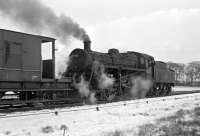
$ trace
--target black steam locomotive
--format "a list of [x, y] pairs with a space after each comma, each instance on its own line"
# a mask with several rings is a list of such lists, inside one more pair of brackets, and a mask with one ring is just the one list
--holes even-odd
[[[110, 95], [121, 98], [126, 95], [130, 96], [131, 88], [133, 88], [137, 85], [137, 90], [140, 95], [138, 97], [142, 97], [163, 96], [171, 94], [171, 87], [174, 86], [174, 80], [175, 78], [174, 71], [168, 68], [166, 63], [159, 61], [155, 61], [153, 57], [149, 55], [141, 53], [130, 51], [123, 53], [119, 53], [118, 49], [109, 49], [107, 53], [103, 53], [92, 51], [90, 47], [90, 40], [86, 40], [88, 41], [84, 41], [84, 49], [75, 49], [71, 52], [70, 57], [70, 61], [67, 70], [64, 75], [74, 77], [73, 79], [80, 83], [80, 77], [82, 77], [88, 82], [90, 90], [95, 90], [95, 92], [100, 99], [105, 99], [105, 98], [109, 99]], [[112, 87], [104, 87], [106, 88], [99, 87], [99, 72], [100, 74], [104, 73], [105, 74], [114, 80]], [[151, 81], [152, 84], [144, 90], [138, 87], [143, 85], [141, 84], [138, 85], [138, 82], [135, 82], [136, 79], [140, 79], [140, 82], [145, 81]], [[141, 96], [142, 92], [146, 93]]]

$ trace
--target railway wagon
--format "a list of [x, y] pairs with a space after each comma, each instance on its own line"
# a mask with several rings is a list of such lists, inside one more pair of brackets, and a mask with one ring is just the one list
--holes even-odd
[[[29, 34], [18, 32], [8, 30], [0, 29], [0, 97], [1, 98], [6, 92], [11, 91], [18, 95], [19, 100], [25, 101], [32, 100], [42, 101], [47, 100], [51, 100], [55, 99], [59, 96], [67, 97], [65, 96], [69, 94], [70, 88], [71, 79], [68, 78], [60, 80], [55, 80], [55, 39], [53, 38], [36, 35]], [[51, 51], [51, 55], [50, 59], [46, 60], [42, 59], [42, 46], [50, 46], [48, 47]], [[0, 99], [2, 104], [3, 100]]]

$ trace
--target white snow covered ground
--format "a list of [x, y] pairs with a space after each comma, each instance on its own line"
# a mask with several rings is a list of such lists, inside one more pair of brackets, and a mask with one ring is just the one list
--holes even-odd
[[[97, 105], [91, 105], [79, 107], [48, 110], [37, 111], [21, 112], [9, 114], [0, 114], [0, 136], [63, 136], [64, 131], [60, 129], [64, 124], [67, 128], [65, 132], [65, 136], [98, 136], [98, 135], [102, 136], [109, 132], [113, 132], [117, 130], [121, 130], [134, 129], [137, 131], [138, 126], [143, 125], [147, 123], [153, 123], [157, 119], [164, 117], [169, 116], [181, 109], [191, 109], [195, 107], [199, 107], [200, 101], [200, 94], [192, 94], [173, 96], [166, 97], [160, 98], [155, 98], [135, 100], [122, 102], [112, 103], [102, 105], [98, 105], [99, 111], [96, 110]], [[34, 115], [36, 113], [42, 113], [44, 114]], [[57, 115], [53, 112], [58, 112]], [[16, 117], [20, 115], [24, 116]], [[49, 114], [45, 114], [49, 112]]]

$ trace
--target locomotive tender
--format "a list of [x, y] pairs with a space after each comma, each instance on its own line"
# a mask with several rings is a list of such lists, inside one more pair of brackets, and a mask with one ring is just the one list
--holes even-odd
[[[81, 101], [80, 95], [73, 86], [73, 75], [84, 75], [84, 77], [89, 83], [90, 88], [98, 91], [99, 89], [95, 80], [95, 76], [93, 66], [94, 62], [99, 62], [100, 65], [104, 67], [105, 73], [115, 79], [113, 87], [109, 89], [114, 91], [119, 97], [123, 95], [130, 86], [130, 78], [139, 76], [143, 78], [150, 79], [153, 83], [153, 85], [147, 94], [147, 96], [157, 96], [170, 94], [171, 88], [174, 84], [174, 72], [167, 67], [166, 63], [158, 61], [156, 63], [152, 56], [143, 53], [133, 52], [119, 53], [118, 49], [110, 49], [107, 53], [103, 53], [92, 51], [90, 47], [90, 40], [85, 38], [84, 45], [84, 49], [75, 49], [71, 52], [69, 65], [67, 70], [64, 74], [63, 78], [59, 80], [55, 78], [55, 39], [47, 37], [0, 29], [0, 104], [8, 102], [2, 99], [6, 92], [12, 91], [19, 96], [19, 99], [14, 101], [9, 101], [9, 103], [26, 102], [37, 102], [69, 100], [77, 100]], [[51, 43], [51, 50], [52, 58], [44, 61], [42, 58], [41, 46], [46, 46], [46, 43]], [[100, 90], [109, 97], [109, 90]]]

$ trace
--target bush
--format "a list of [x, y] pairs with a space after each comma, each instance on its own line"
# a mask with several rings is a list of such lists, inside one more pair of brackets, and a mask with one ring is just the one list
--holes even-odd
[[45, 126], [47, 127], [43, 127], [42, 130], [43, 133], [50, 133], [54, 132], [53, 128], [50, 126]]

